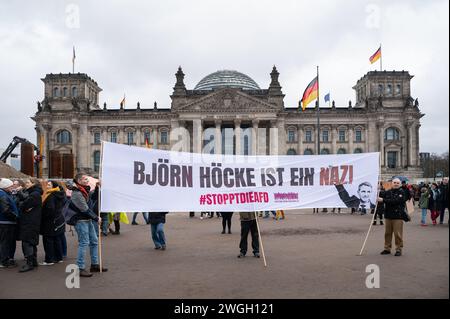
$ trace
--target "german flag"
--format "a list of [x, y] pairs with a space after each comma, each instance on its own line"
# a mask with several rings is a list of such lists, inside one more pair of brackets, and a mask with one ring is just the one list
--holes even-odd
[[147, 136], [145, 139], [145, 144], [146, 148], [151, 148], [151, 147], [149, 143]]
[[309, 84], [305, 90], [301, 101], [302, 103], [302, 110], [304, 111], [307, 105], [312, 101], [317, 98], [318, 92], [318, 80], [317, 75]]
[[381, 54], [381, 45], [379, 48], [369, 59], [371, 63], [372, 64], [378, 60], [379, 58], [380, 60]]

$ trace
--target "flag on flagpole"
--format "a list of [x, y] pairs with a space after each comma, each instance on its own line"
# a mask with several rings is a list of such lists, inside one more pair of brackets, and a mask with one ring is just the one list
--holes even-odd
[[304, 111], [307, 105], [312, 101], [317, 98], [318, 90], [318, 80], [317, 75], [308, 85], [303, 94], [302, 101], [301, 99], [302, 105], [302, 110]]
[[149, 143], [148, 137], [146, 137], [145, 140], [145, 147], [148, 148], [152, 148], [150, 144]]
[[381, 45], [379, 48], [369, 59], [371, 63], [372, 64], [377, 61], [377, 60], [381, 58]]
[[327, 93], [324, 97], [324, 101], [327, 102], [331, 101], [330, 100], [330, 93]]

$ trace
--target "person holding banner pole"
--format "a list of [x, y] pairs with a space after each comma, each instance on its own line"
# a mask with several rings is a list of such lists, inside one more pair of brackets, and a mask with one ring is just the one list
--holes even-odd
[[240, 248], [240, 254], [236, 257], [241, 258], [245, 257], [247, 252], [248, 246], [247, 240], [249, 232], [250, 232], [252, 240], [252, 246], [254, 257], [260, 258], [259, 247], [259, 238], [258, 233], [259, 235], [258, 227], [256, 219], [257, 217], [255, 212], [240, 212], [241, 230], [241, 237], [239, 246]]
[[392, 240], [393, 234], [395, 238], [396, 251], [395, 256], [402, 256], [403, 240], [403, 225], [404, 221], [403, 217], [406, 212], [406, 203], [410, 198], [409, 192], [402, 189], [400, 179], [394, 178], [392, 181], [392, 189], [386, 191], [383, 197], [379, 197], [378, 201], [385, 204], [385, 239], [384, 250], [380, 253], [383, 255], [391, 254]]

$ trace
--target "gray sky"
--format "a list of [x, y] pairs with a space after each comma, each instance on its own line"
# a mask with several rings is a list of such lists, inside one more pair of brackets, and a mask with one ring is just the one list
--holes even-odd
[[338, 106], [347, 105], [349, 100], [356, 100], [352, 87], [366, 72], [380, 68], [378, 63], [371, 65], [368, 60], [382, 42], [383, 70], [408, 70], [412, 75], [412, 96], [419, 99], [421, 112], [427, 114], [422, 119], [420, 133], [420, 151], [442, 153], [449, 149], [449, 0], [424, 1], [420, 0], [400, 1], [322, 0], [306, 1], [226, 0], [182, 1], [9, 1], [1, 0], [0, 5], [0, 91], [2, 96], [0, 138], [0, 149], [6, 147], [15, 134], [35, 142], [34, 122], [29, 118], [36, 112], [36, 101], [43, 99], [43, 84], [40, 80], [47, 73], [71, 73], [72, 46], [76, 47], [76, 72], [83, 72], [95, 79], [102, 89], [100, 103], [107, 102], [109, 108], [117, 107], [125, 92], [128, 107], [135, 107], [138, 100], [142, 107], [152, 107], [155, 100], [160, 107], [169, 107], [177, 69], [180, 64], [185, 74], [185, 85], [191, 90], [203, 77], [219, 69], [234, 69], [249, 75], [263, 88], [268, 88], [272, 66], [277, 65], [287, 106], [296, 106], [303, 91], [316, 72], [316, 65], [320, 65], [321, 95], [331, 90], [331, 96]]

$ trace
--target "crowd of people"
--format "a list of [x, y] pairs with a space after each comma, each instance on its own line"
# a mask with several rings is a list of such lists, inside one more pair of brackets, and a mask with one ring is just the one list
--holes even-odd
[[[100, 182], [96, 184], [94, 189], [90, 189], [88, 176], [78, 173], [71, 183], [63, 184], [51, 180], [44, 183], [34, 179], [25, 179], [13, 181], [4, 178], [0, 180], [0, 268], [13, 268], [18, 266], [15, 257], [17, 241], [21, 241], [23, 255], [26, 261], [19, 271], [26, 272], [35, 269], [38, 265], [49, 266], [62, 262], [67, 256], [67, 244], [65, 234], [67, 225], [73, 226], [78, 235], [77, 262], [82, 277], [91, 277], [93, 272], [105, 272], [109, 269], [99, 265], [98, 246], [99, 231], [103, 236], [120, 234], [120, 222], [129, 223], [126, 213], [99, 213]], [[362, 183], [358, 189], [358, 193], [364, 193], [361, 197], [349, 196], [344, 189], [340, 196], [353, 213], [358, 212], [363, 215], [370, 211], [374, 215], [373, 224], [385, 225], [385, 245], [381, 254], [391, 254], [392, 238], [395, 238], [396, 256], [401, 256], [403, 245], [403, 223], [408, 220], [405, 216], [407, 202], [412, 199], [417, 201], [421, 212], [421, 225], [426, 227], [428, 214], [434, 225], [444, 223], [445, 210], [449, 208], [449, 196], [448, 179], [444, 178], [440, 183], [409, 185], [396, 178], [392, 180], [390, 189], [386, 190], [381, 182], [378, 188], [378, 203], [363, 202], [368, 193], [364, 188], [369, 186]], [[284, 210], [276, 211], [240, 212], [241, 232], [239, 259], [245, 257], [247, 252], [247, 237], [251, 234], [253, 255], [259, 259], [258, 217], [269, 218], [271, 213], [274, 220], [285, 220]], [[152, 239], [156, 250], [166, 250], [166, 240], [164, 230], [167, 212], [144, 213], [143, 217], [146, 224], [150, 225]], [[217, 218], [222, 217], [222, 234], [231, 234], [231, 224], [233, 212], [216, 212]], [[41, 235], [45, 257], [40, 264], [37, 260], [37, 251]], [[86, 268], [86, 259], [87, 249], [90, 253], [90, 269]], [[199, 219], [206, 215], [210, 218], [214, 218], [214, 212], [202, 212]], [[138, 225], [136, 219], [139, 214], [134, 212], [131, 225]], [[190, 212], [190, 217], [195, 217], [195, 212]], [[115, 230], [109, 228], [113, 223]], [[336, 185], [338, 190], [343, 186]], [[320, 210], [314, 209], [313, 214]]]

